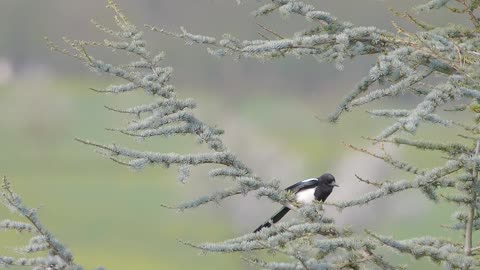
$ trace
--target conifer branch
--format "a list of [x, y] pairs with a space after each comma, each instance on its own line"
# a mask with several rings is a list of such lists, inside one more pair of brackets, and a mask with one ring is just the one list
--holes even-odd
[[396, 137], [390, 140], [386, 139], [366, 138], [367, 140], [371, 140], [377, 142], [391, 143], [399, 145], [404, 145], [414, 147], [418, 149], [425, 150], [435, 150], [445, 152], [453, 156], [456, 156], [464, 154], [470, 154], [472, 150], [468, 146], [458, 143], [447, 143], [449, 144], [441, 143], [437, 143], [429, 141], [424, 141], [410, 140], [403, 138]]
[[428, 237], [422, 238], [399, 241], [367, 231], [368, 234], [382, 243], [403, 253], [408, 253], [418, 258], [424, 257], [426, 256], [431, 258], [432, 260], [447, 263], [456, 269], [473, 269], [474, 266], [479, 266], [480, 264], [474, 258], [463, 255], [459, 249], [449, 241], [434, 239]]
[[455, 180], [446, 177], [462, 169], [462, 163], [458, 161], [448, 161], [444, 166], [435, 168], [418, 175], [414, 180], [409, 181], [405, 180], [401, 180], [393, 182], [383, 182], [377, 190], [369, 192], [361, 196], [360, 198], [342, 202], [327, 203], [330, 205], [336, 206], [340, 210], [348, 207], [360, 205], [364, 205], [374, 200], [395, 194], [396, 193], [410, 189], [443, 187], [454, 187], [456, 183]]
[[[423, 170], [416, 167], [412, 165], [402, 161], [394, 159], [389, 155], [387, 154], [382, 155], [374, 153], [364, 148], [357, 147], [353, 145], [349, 144], [343, 144], [346, 146], [354, 150], [368, 155], [381, 160], [392, 166], [397, 169], [414, 174], [418, 175], [422, 175], [425, 173]], [[377, 139], [375, 139], [375, 141], [380, 141]]]
[[5, 266], [22, 266], [43, 267], [45, 268], [50, 267], [55, 269], [78, 270], [82, 268], [75, 264], [72, 253], [59, 241], [55, 237], [40, 221], [37, 216], [36, 209], [32, 209], [25, 206], [22, 202], [21, 198], [12, 190], [11, 185], [5, 176], [3, 180], [1, 187], [3, 191], [0, 194], [1, 203], [7, 208], [21, 217], [25, 218], [29, 223], [6, 220], [0, 222], [0, 228], [15, 230], [19, 232], [27, 231], [34, 234], [28, 245], [22, 248], [16, 249], [17, 253], [35, 253], [43, 251], [49, 251], [48, 255], [44, 257], [30, 258], [17, 258], [0, 256], [0, 267]]

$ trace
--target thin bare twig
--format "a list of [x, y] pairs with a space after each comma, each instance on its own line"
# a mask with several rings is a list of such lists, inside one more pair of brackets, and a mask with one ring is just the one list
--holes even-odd
[[381, 187], [382, 185], [382, 184], [375, 182], [373, 182], [367, 179], [362, 178], [356, 174], [355, 173], [355, 177], [361, 182], [363, 182], [367, 184], [372, 185], [376, 187]]
[[256, 23], [259, 27], [275, 36], [279, 39], [284, 39], [286, 38], [282, 36], [273, 30], [270, 29], [257, 22]]

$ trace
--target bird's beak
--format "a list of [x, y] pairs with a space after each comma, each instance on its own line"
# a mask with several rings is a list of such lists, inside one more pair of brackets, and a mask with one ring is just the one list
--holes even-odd
[[340, 186], [335, 183], [337, 182], [333, 182], [329, 185], [334, 187], [338, 187]]

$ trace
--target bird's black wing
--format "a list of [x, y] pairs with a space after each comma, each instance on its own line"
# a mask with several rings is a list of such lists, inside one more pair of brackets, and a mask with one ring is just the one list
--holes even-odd
[[298, 182], [286, 188], [285, 190], [290, 191], [294, 193], [297, 193], [302, 190], [311, 188], [315, 188], [318, 184], [318, 179], [314, 178], [310, 178], [312, 179], [307, 179], [300, 182]]

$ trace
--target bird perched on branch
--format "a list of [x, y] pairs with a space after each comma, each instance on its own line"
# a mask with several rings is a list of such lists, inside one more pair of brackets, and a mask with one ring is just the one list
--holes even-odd
[[[296, 202], [297, 201], [303, 204], [310, 204], [315, 200], [319, 201], [324, 202], [331, 193], [334, 187], [339, 187], [336, 183], [333, 175], [329, 173], [326, 173], [317, 178], [312, 178], [304, 180], [288, 187], [285, 190], [295, 193]], [[271, 218], [261, 225], [254, 231], [255, 233], [266, 227], [270, 227], [272, 224], [276, 223], [282, 219], [291, 209], [285, 205], [281, 210], [271, 217]]]

